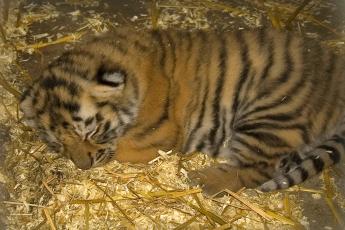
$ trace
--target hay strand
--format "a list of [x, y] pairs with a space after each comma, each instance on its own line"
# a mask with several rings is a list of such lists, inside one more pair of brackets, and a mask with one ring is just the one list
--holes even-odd
[[49, 225], [52, 230], [56, 230], [55, 224], [54, 223], [49, 213], [49, 210], [47, 209], [43, 209], [43, 212], [47, 220]]
[[41, 208], [50, 209], [50, 207], [48, 207], [40, 205], [28, 203], [17, 202], [9, 201], [2, 201], [2, 203], [10, 205], [17, 205], [31, 207]]
[[85, 207], [83, 208], [85, 208], [84, 212], [85, 220], [85, 230], [89, 230], [90, 226], [90, 210], [89, 203], [85, 203]]
[[240, 196], [238, 194], [227, 189], [224, 190], [224, 191], [229, 194], [236, 199], [245, 205], [253, 211], [255, 212], [266, 220], [270, 220], [272, 218], [267, 213], [257, 206], [246, 200]]
[[42, 48], [53, 45], [64, 43], [74, 42], [80, 39], [85, 33], [86, 32], [77, 32], [57, 39], [53, 41], [47, 42], [41, 42], [34, 44], [25, 45], [25, 46], [18, 45], [16, 48], [18, 51], [23, 51], [32, 49], [36, 50]]
[[335, 195], [335, 189], [331, 182], [330, 176], [329, 173], [329, 169], [327, 169], [323, 171], [323, 177], [325, 188], [325, 200], [331, 211], [336, 221], [341, 227], [345, 227], [345, 223], [341, 216], [337, 210], [337, 208], [336, 208], [333, 200]]
[[191, 224], [195, 221], [198, 220], [196, 219], [200, 217], [203, 215], [199, 214], [197, 215], [196, 215], [191, 218], [182, 224], [175, 228], [173, 229], [176, 230], [183, 230], [185, 229]]
[[299, 14], [311, 1], [312, 0], [305, 0], [301, 3], [300, 7], [299, 5], [290, 17], [289, 17], [285, 23], [286, 28], [291, 28], [291, 24], [294, 19], [295, 21], [295, 19]]
[[20, 93], [13, 87], [8, 83], [2, 73], [0, 73], [0, 85], [8, 92], [14, 96], [18, 101], [21, 96], [21, 93]]
[[151, 20], [152, 27], [153, 29], [157, 29], [158, 27], [158, 21], [160, 14], [160, 9], [158, 8], [158, 4], [157, 0], [151, 0], [150, 9], [149, 7], [149, 12]]
[[123, 210], [111, 196], [103, 189], [93, 180], [93, 184], [101, 191], [105, 194], [104, 195], [110, 199], [112, 205], [121, 212], [122, 215], [128, 220], [131, 225], [135, 226], [135, 224], [133, 220], [126, 214], [125, 210]]

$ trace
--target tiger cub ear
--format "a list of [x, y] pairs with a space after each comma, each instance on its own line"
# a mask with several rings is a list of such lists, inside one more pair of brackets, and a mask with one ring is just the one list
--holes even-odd
[[93, 96], [100, 97], [107, 97], [116, 95], [120, 95], [125, 85], [127, 74], [123, 69], [116, 67], [109, 67], [102, 65], [98, 70], [96, 76], [97, 86], [91, 92]]

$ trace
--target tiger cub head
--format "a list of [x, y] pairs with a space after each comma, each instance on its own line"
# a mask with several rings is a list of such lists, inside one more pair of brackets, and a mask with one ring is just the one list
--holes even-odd
[[114, 45], [96, 41], [66, 53], [51, 63], [39, 79], [34, 82], [23, 94], [20, 104], [20, 108], [24, 115], [25, 122], [38, 131], [42, 140], [54, 151], [62, 154], [74, 162], [79, 169], [87, 169], [105, 164], [111, 160], [116, 152], [117, 139], [125, 133], [135, 120], [137, 115], [139, 99], [138, 87], [136, 83], [136, 76], [130, 63], [137, 67], [136, 60], [127, 60]]

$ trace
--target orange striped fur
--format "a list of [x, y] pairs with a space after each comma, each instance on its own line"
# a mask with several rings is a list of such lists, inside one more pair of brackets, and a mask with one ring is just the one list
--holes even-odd
[[123, 162], [147, 162], [156, 157], [158, 149], [179, 151], [184, 153], [200, 151], [215, 157], [226, 159], [227, 163], [215, 165], [200, 171], [190, 172], [190, 179], [195, 183], [202, 185], [206, 193], [213, 194], [225, 188], [236, 190], [242, 187], [258, 187], [264, 191], [286, 188], [303, 181], [327, 167], [338, 162], [345, 151], [344, 132], [345, 87], [344, 60], [318, 45], [293, 34], [266, 29], [251, 31], [221, 32], [211, 31], [133, 31], [129, 29], [117, 29], [113, 33], [97, 38], [66, 53], [49, 65], [40, 78], [24, 93], [21, 106], [25, 119], [42, 134], [42, 138], [56, 151], [60, 151], [74, 162], [79, 168], [86, 169], [104, 164], [114, 159]]

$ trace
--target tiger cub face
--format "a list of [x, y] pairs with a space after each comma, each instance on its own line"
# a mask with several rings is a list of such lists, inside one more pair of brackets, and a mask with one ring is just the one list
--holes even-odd
[[81, 49], [66, 53], [51, 63], [41, 76], [23, 95], [20, 106], [27, 124], [38, 131], [42, 140], [44, 140], [51, 149], [64, 155], [73, 161], [76, 166], [81, 169], [87, 169], [105, 164], [111, 160], [116, 150], [117, 138], [123, 134], [135, 118], [137, 113], [136, 107], [137, 103], [136, 97], [127, 97], [135, 91], [134, 85], [130, 84], [132, 76], [130, 69], [126, 67], [126, 72], [121, 60], [117, 58], [115, 51], [106, 46], [99, 47], [96, 43], [86, 51]]

